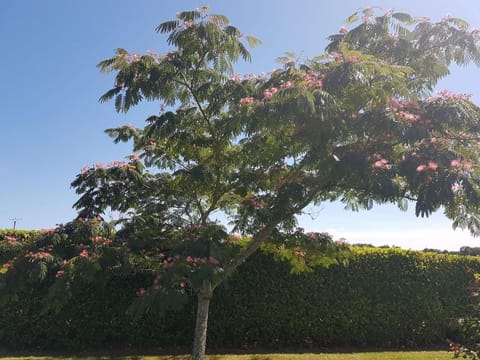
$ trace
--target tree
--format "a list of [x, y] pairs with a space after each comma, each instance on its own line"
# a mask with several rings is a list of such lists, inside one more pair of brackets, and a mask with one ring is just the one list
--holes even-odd
[[81, 197], [74, 206], [93, 219], [110, 208], [122, 214], [113, 243], [130, 251], [125, 261], [116, 253], [107, 264], [114, 266], [133, 260], [155, 275], [151, 288], [140, 290], [135, 309], [144, 310], [159, 302], [171, 308], [189, 291], [197, 295], [198, 303], [193, 359], [204, 359], [209, 303], [215, 288], [260, 247], [292, 263], [292, 271], [305, 271], [316, 265], [327, 265], [343, 260], [345, 246], [334, 243], [328, 234], [306, 232], [296, 226], [296, 218], [308, 205], [340, 200], [351, 210], [370, 209], [374, 204], [395, 203], [403, 210], [409, 201], [415, 202], [416, 215], [424, 217], [442, 208], [455, 227], [467, 227], [474, 235], [479, 232], [479, 151], [480, 109], [465, 96], [444, 91], [433, 97], [431, 92], [438, 80], [447, 74], [450, 63], [480, 62], [479, 33], [460, 19], [446, 18], [436, 23], [391, 11], [377, 17], [369, 8], [348, 19], [361, 22], [349, 31], [343, 27], [339, 34], [331, 36], [327, 54], [299, 63], [290, 53], [280, 59], [285, 67], [266, 76], [237, 75], [232, 66], [239, 58], [251, 60], [246, 44], [254, 47], [260, 41], [245, 36], [222, 15], [208, 15], [205, 8], [178, 13], [176, 19], [159, 25], [157, 32], [168, 34], [167, 41], [173, 50], [162, 56], [152, 52], [140, 56], [119, 48], [114, 57], [98, 64], [102, 72], [115, 72], [115, 86], [101, 97], [101, 101], [114, 100], [116, 110], [123, 113], [143, 101], [161, 101], [161, 113], [149, 117], [144, 129], [127, 125], [105, 131], [117, 142], [132, 141], [134, 154], [127, 161], [84, 169], [71, 184]]

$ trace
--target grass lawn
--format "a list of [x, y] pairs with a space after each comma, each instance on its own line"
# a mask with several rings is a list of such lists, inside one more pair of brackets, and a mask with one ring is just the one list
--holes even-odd
[[[453, 356], [452, 352], [442, 351], [407, 351], [403, 352], [378, 352], [348, 353], [336, 354], [332, 353], [316, 354], [261, 354], [239, 355], [207, 355], [206, 360], [451, 360]], [[27, 359], [36, 360], [46, 360], [50, 359], [65, 360], [189, 360], [191, 356], [185, 355], [165, 355], [161, 356], [118, 356], [110, 357], [106, 356], [102, 357], [51, 357], [1, 357], [1, 359], [8, 360], [23, 360]]]

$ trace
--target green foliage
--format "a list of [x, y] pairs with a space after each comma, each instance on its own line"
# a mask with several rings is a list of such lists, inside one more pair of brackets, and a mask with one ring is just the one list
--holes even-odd
[[[272, 255], [259, 253], [251, 257], [218, 289], [211, 305], [209, 342], [212, 347], [259, 348], [352, 346], [359, 347], [415, 347], [444, 344], [444, 336], [459, 342], [466, 334], [462, 334], [461, 320], [467, 318], [475, 299], [469, 297], [472, 276], [466, 269], [480, 270], [480, 260], [476, 257], [417, 252], [385, 248], [360, 248], [354, 247], [347, 265], [333, 265], [328, 268], [315, 268], [314, 272], [292, 275], [289, 263], [275, 261]], [[44, 300], [50, 291], [48, 286], [33, 286], [4, 304], [0, 311], [0, 342], [6, 347], [19, 350], [36, 348], [63, 350], [89, 349], [108, 346], [163, 347], [188, 346], [191, 342], [195, 312], [194, 297], [186, 297], [187, 303], [183, 309], [160, 314], [157, 303], [152, 302], [146, 312], [135, 319], [126, 313], [134, 299], [141, 300], [139, 289], [147, 289], [155, 278], [138, 267], [133, 273], [114, 274], [101, 286], [76, 279], [80, 286], [71, 286], [72, 293], [66, 305], [54, 311], [45, 311]]]
[[470, 276], [467, 272], [468, 267], [479, 268], [478, 258], [415, 252], [396, 249], [352, 248], [352, 255], [347, 266], [333, 265], [327, 269], [317, 268], [314, 273], [288, 276], [288, 265], [272, 262], [271, 258], [260, 255], [256, 256], [239, 271], [239, 276], [231, 279], [226, 287], [222, 287], [213, 302], [210, 331], [212, 341], [218, 346], [301, 347], [345, 346], [374, 347], [416, 347], [442, 343], [445, 336], [458, 336], [458, 329], [451, 324], [468, 313], [470, 301], [467, 295]]
[[24, 230], [0, 229], [0, 265], [3, 265], [0, 268], [0, 272], [4, 272], [10, 264], [9, 261], [13, 260], [17, 256], [23, 253], [25, 248], [35, 241], [35, 239], [41, 235], [44, 231]]

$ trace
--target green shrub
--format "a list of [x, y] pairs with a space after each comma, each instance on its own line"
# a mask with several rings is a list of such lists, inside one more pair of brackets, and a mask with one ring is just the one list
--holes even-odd
[[[406, 251], [401, 249], [353, 247], [351, 260], [347, 266], [334, 265], [328, 268], [319, 268], [313, 273], [292, 275], [288, 264], [275, 262], [271, 256], [261, 253], [255, 254], [216, 292], [212, 302], [209, 323], [209, 347], [274, 347], [318, 347], [335, 346], [378, 347], [412, 347], [442, 344], [445, 336], [453, 336], [455, 320], [464, 317], [472, 300], [468, 288], [472, 279], [466, 268], [480, 271], [480, 258], [476, 257]], [[193, 301], [181, 311], [160, 316], [153, 310], [136, 321], [125, 314], [140, 288], [152, 282], [145, 274], [133, 274], [112, 276], [104, 287], [77, 286], [68, 304], [56, 312], [43, 310], [49, 290], [40, 286], [17, 298], [11, 298], [0, 307], [0, 342], [3, 346], [14, 349], [36, 348], [62, 350], [71, 350], [109, 346], [158, 347], [188, 346], [191, 342], [195, 311]]]

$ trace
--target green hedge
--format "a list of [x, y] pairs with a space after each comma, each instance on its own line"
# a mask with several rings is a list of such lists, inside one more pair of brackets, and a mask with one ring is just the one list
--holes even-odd
[[445, 336], [454, 336], [450, 320], [465, 317], [469, 309], [470, 298], [468, 288], [472, 277], [466, 271], [468, 267], [478, 270], [480, 263], [478, 258], [415, 252], [396, 249], [360, 249], [356, 248], [348, 267], [334, 266], [327, 269], [318, 269], [315, 273], [297, 276], [288, 275], [288, 265], [276, 263], [264, 256], [255, 256], [230, 283], [230, 287], [219, 289], [212, 305], [209, 343], [220, 346], [278, 346], [375, 346], [379, 347], [424, 346], [442, 343]]
[[[336, 346], [380, 347], [423, 346], [442, 344], [445, 336], [455, 336], [454, 320], [467, 316], [471, 299], [468, 289], [471, 279], [467, 267], [480, 272], [480, 258], [474, 257], [416, 252], [397, 249], [353, 248], [353, 256], [347, 266], [332, 266], [327, 269], [319, 268], [313, 274], [289, 275], [289, 264], [275, 262], [270, 256], [260, 253], [254, 255], [221, 288], [217, 289], [211, 305], [208, 345], [212, 347], [276, 347], [297, 347], [302, 348]], [[87, 285], [77, 293], [66, 307], [56, 314], [42, 312], [47, 289], [40, 288], [2, 305], [0, 312], [0, 344], [11, 349], [37, 348], [63, 350], [114, 346], [161, 347], [189, 346], [192, 338], [195, 311], [193, 301], [181, 312], [168, 314], [163, 318], [152, 312], [136, 322], [124, 314], [138, 289], [151, 283], [151, 279], [138, 274], [127, 277], [113, 277], [105, 288], [97, 288]]]

